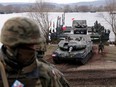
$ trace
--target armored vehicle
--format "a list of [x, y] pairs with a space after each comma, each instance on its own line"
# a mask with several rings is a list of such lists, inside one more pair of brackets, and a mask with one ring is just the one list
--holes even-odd
[[74, 61], [73, 60], [77, 62], [82, 62], [80, 63], [85, 64], [92, 55], [92, 43], [91, 39], [89, 35], [77, 35], [73, 34], [71, 35], [72, 34], [68, 35], [67, 36], [64, 40], [61, 40], [58, 44], [58, 48], [53, 52], [52, 57], [54, 62], [56, 63], [60, 63], [64, 60], [70, 60]]
[[60, 40], [64, 40], [66, 36], [70, 34], [74, 34], [73, 29], [71, 26], [66, 26], [65, 29], [66, 27], [65, 31], [64, 29], [62, 33], [58, 35], [58, 39]]
[[97, 43], [101, 41], [103, 42], [107, 42], [109, 40], [110, 30], [108, 29], [104, 29], [106, 28], [99, 23], [98, 22], [97, 20], [94, 24], [95, 25], [90, 28], [88, 28], [88, 31], [90, 35], [93, 42], [93, 43]]
[[72, 25], [74, 32], [74, 34], [87, 34], [87, 25], [86, 20], [73, 20]]

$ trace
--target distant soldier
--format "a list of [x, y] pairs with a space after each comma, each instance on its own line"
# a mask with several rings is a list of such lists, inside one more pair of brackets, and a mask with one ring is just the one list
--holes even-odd
[[98, 53], [102, 53], [104, 49], [104, 44], [102, 42], [101, 40], [98, 46]]

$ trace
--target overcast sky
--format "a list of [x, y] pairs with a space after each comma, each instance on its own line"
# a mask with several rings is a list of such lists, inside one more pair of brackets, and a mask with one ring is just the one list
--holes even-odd
[[[55, 2], [55, 3], [62, 3], [62, 4], [65, 4], [65, 3], [83, 2], [84, 1], [87, 2], [87, 1], [96, 1], [96, 0], [46, 0], [46, 1]], [[35, 2], [36, 0], [0, 0], [1, 3], [4, 3], [4, 2], [7, 3], [7, 2]], [[44, 0], [45, 1], [45, 0]]]

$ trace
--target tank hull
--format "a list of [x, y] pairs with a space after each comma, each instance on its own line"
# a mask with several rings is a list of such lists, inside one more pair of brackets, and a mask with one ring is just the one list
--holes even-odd
[[63, 62], [66, 61], [71, 61], [69, 62], [73, 61], [80, 62], [83, 64], [84, 64], [89, 60], [87, 59], [91, 58], [92, 54], [92, 41], [86, 37], [88, 37], [87, 35], [76, 35], [76, 38], [79, 36], [85, 37], [83, 40], [79, 41], [77, 41], [73, 39], [69, 41], [62, 40], [64, 41], [59, 42], [59, 45], [57, 49], [53, 52], [52, 57], [54, 62], [57, 63]]

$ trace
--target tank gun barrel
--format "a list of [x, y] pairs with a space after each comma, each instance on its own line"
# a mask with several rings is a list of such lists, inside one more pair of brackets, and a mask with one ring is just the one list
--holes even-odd
[[69, 53], [71, 53], [73, 49], [72, 45], [70, 48], [69, 46]]

